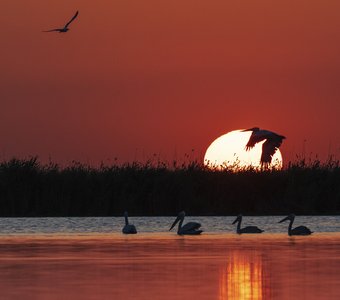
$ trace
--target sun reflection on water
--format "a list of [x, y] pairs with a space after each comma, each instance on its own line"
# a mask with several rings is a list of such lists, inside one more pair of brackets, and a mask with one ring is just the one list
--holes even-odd
[[262, 256], [255, 252], [236, 251], [231, 253], [226, 267], [221, 270], [220, 277], [220, 283], [219, 300], [229, 300], [233, 299], [242, 300], [261, 300], [270, 298], [268, 284], [264, 271], [262, 258]]

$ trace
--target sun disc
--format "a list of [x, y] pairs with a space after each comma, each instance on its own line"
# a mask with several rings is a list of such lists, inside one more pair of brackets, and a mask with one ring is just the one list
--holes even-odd
[[[260, 170], [261, 166], [260, 160], [262, 151], [262, 145], [265, 141], [256, 144], [255, 147], [246, 152], [245, 147], [251, 135], [251, 131], [242, 132], [242, 130], [235, 130], [221, 136], [212, 142], [205, 153], [204, 164], [210, 168], [215, 169], [221, 169], [229, 168], [235, 171], [244, 168], [252, 167]], [[282, 169], [282, 156], [280, 150], [278, 149], [273, 156], [272, 161], [268, 168], [275, 169]]]

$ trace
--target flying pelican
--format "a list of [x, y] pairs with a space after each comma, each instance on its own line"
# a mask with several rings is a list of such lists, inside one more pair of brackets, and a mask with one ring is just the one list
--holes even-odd
[[170, 228], [169, 231], [179, 222], [177, 233], [179, 235], [197, 235], [201, 234], [202, 230], [198, 230], [201, 226], [201, 224], [196, 222], [190, 222], [186, 224], [182, 227], [182, 224], [184, 220], [185, 214], [184, 210], [183, 212], [182, 210], [178, 215], [176, 219]]
[[241, 132], [252, 131], [252, 133], [248, 142], [246, 145], [246, 151], [249, 151], [251, 149], [259, 142], [266, 140], [263, 144], [262, 147], [262, 152], [260, 161], [262, 166], [267, 166], [271, 163], [272, 159], [272, 157], [280, 146], [281, 146], [282, 142], [286, 137], [267, 130], [262, 130], [257, 127], [253, 127], [255, 128], [246, 129]]
[[136, 228], [133, 224], [129, 224], [128, 219], [128, 214], [126, 210], [124, 213], [125, 221], [125, 225], [122, 230], [123, 233], [126, 234], [136, 234], [137, 232]]
[[238, 234], [247, 233], [261, 233], [265, 230], [260, 229], [256, 226], [247, 226], [243, 228], [241, 228], [242, 216], [241, 214], [237, 216], [237, 217], [232, 224], [236, 224], [234, 223], [238, 222], [237, 227], [236, 233], [237, 232]]
[[45, 31], [42, 32], [53, 32], [55, 31], [60, 33], [64, 33], [68, 31], [69, 29], [68, 27], [74, 20], [78, 15], [79, 11], [78, 13], [78, 10], [68, 23], [66, 23], [66, 25], [62, 28], [58, 28]]
[[289, 215], [277, 223], [281, 223], [287, 220], [291, 220], [290, 221], [288, 228], [288, 234], [289, 236], [296, 235], [309, 235], [312, 233], [313, 233], [310, 229], [305, 226], [299, 226], [295, 228], [292, 229], [292, 225], [294, 221], [295, 217], [295, 215], [293, 214], [291, 214]]

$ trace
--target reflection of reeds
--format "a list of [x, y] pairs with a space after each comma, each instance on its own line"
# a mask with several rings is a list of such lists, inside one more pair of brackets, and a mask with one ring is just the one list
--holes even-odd
[[181, 162], [163, 162], [157, 159], [143, 163], [135, 162], [124, 164], [101, 165], [97, 168], [75, 162], [65, 168], [53, 163], [42, 164], [35, 158], [25, 160], [13, 159], [0, 163], [0, 216], [61, 216], [120, 215], [126, 209], [132, 215], [172, 215], [181, 210], [186, 210], [193, 215], [232, 215], [240, 213], [247, 214], [284, 214], [292, 212], [299, 214], [340, 214], [340, 165], [338, 161], [330, 160], [326, 162], [301, 160], [287, 165], [285, 169], [260, 171], [253, 168], [243, 168], [236, 172], [227, 168], [222, 170], [210, 169], [197, 161]]

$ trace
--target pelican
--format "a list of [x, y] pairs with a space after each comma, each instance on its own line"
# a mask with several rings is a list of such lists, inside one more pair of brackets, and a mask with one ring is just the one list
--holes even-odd
[[128, 219], [128, 214], [126, 210], [124, 213], [125, 221], [125, 225], [122, 230], [122, 233], [127, 234], [136, 234], [137, 232], [136, 228], [133, 224], [129, 224]]
[[241, 214], [237, 216], [237, 217], [232, 224], [236, 224], [234, 223], [238, 222], [237, 226], [237, 230], [235, 231], [239, 234], [246, 233], [261, 233], [265, 230], [260, 229], [256, 226], [247, 226], [243, 228], [241, 228], [242, 217], [244, 217]]
[[178, 215], [176, 219], [170, 228], [169, 231], [172, 230], [175, 225], [179, 222], [177, 233], [179, 235], [198, 235], [202, 233], [203, 232], [202, 230], [198, 230], [201, 226], [201, 224], [196, 222], [190, 222], [186, 224], [182, 227], [182, 224], [184, 220], [185, 214], [184, 210], [183, 212], [182, 210]]
[[281, 223], [287, 220], [291, 220], [290, 221], [288, 228], [288, 234], [289, 236], [296, 235], [309, 235], [312, 233], [313, 233], [310, 229], [305, 226], [299, 226], [292, 229], [292, 225], [294, 221], [295, 217], [295, 215], [293, 214], [291, 214], [289, 215], [277, 223]]
[[247, 144], [246, 145], [246, 151], [248, 151], [254, 147], [257, 143], [262, 141], [265, 140], [265, 141], [262, 146], [262, 152], [260, 161], [262, 166], [267, 166], [271, 163], [272, 159], [272, 157], [280, 146], [281, 146], [282, 142], [286, 137], [275, 133], [270, 131], [260, 129], [257, 127], [253, 127], [255, 128], [246, 129], [241, 132], [252, 131], [252, 133]]
[[64, 33], [68, 31], [69, 29], [68, 27], [74, 20], [78, 15], [79, 11], [78, 10], [68, 23], [66, 23], [66, 25], [62, 28], [58, 28], [45, 31], [42, 32], [53, 32], [55, 31], [60, 33]]

